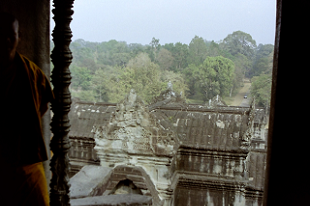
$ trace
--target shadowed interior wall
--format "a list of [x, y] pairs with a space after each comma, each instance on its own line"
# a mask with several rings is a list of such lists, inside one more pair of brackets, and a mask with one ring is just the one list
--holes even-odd
[[310, 195], [309, 156], [309, 121], [305, 119], [309, 116], [308, 102], [309, 78], [309, 39], [308, 26], [310, 1], [287, 1], [277, 0], [277, 25], [274, 60], [272, 93], [268, 142], [268, 147], [267, 164], [264, 205], [269, 206], [279, 205], [284, 206], [299, 206], [310, 205]]
[[[50, 0], [0, 0], [0, 11], [4, 11], [15, 15], [19, 22], [21, 35], [21, 41], [18, 47], [18, 52], [26, 56], [40, 67], [49, 78], [50, 74], [50, 53], [49, 55], [50, 47], [49, 43], [50, 35], [49, 27], [50, 15]], [[50, 112], [48, 111], [44, 116], [42, 120], [43, 132], [47, 150], [50, 159], [50, 153], [49, 144], [51, 135], [50, 128]], [[47, 180], [49, 184], [50, 177], [50, 173], [49, 160], [44, 162], [44, 166]], [[22, 109], [22, 100], [20, 109]]]

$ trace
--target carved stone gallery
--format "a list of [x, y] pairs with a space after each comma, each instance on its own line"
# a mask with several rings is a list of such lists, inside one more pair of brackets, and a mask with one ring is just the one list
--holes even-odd
[[123, 203], [127, 205], [178, 205], [262, 205], [262, 198], [265, 172], [267, 119], [265, 110], [255, 108], [254, 102], [248, 107], [241, 107], [227, 106], [218, 95], [204, 105], [186, 104], [184, 100], [172, 91], [172, 87], [168, 86], [167, 90], [160, 95], [153, 104], [145, 105], [133, 89], [122, 102], [115, 104], [84, 102], [74, 100], [69, 115], [72, 126], [69, 135], [72, 146], [69, 152], [70, 162], [71, 188], [70, 196], [72, 205], [119, 205]]

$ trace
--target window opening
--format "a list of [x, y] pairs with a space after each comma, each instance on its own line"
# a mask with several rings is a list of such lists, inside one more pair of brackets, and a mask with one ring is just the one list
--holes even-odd
[[[208, 2], [204, 5], [201, 1], [157, 2], [122, 2], [121, 6], [110, 2], [95, 1], [90, 4], [83, 0], [75, 2], [75, 12], [72, 23], [73, 41], [70, 47], [74, 58], [70, 68], [72, 77], [71, 90], [73, 102], [70, 114], [72, 128], [69, 135], [72, 142], [80, 142], [82, 146], [72, 147], [71, 160], [72, 170], [70, 174], [75, 175], [84, 165], [95, 165], [99, 167], [116, 168], [121, 165], [142, 169], [148, 177], [149, 185], [156, 185], [146, 189], [159, 196], [152, 195], [153, 203], [173, 205], [211, 203], [219, 205], [234, 204], [262, 204], [267, 138], [271, 85], [275, 22], [275, 2], [269, 3], [254, 0], [246, 3], [239, 1]], [[108, 10], [94, 16], [95, 7]], [[259, 22], [250, 22], [258, 16], [263, 20], [267, 15], [269, 19]], [[92, 22], [96, 23], [90, 28], [86, 26]], [[218, 6], [225, 15], [218, 13]], [[221, 25], [218, 20], [225, 22], [225, 26]], [[221, 32], [213, 34], [213, 29]], [[205, 16], [208, 10], [211, 16]], [[246, 187], [240, 183], [246, 181]], [[237, 19], [241, 24], [232, 21]], [[101, 37], [95, 37], [98, 32]], [[108, 181], [109, 176], [103, 177]], [[123, 32], [129, 36], [122, 36]], [[142, 39], [136, 40], [135, 36]]]

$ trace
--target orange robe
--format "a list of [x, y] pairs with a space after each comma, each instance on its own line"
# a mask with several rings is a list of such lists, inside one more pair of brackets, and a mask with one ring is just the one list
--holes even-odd
[[[0, 199], [8, 201], [7, 205], [37, 205], [28, 201], [36, 201], [36, 197], [41, 198], [38, 205], [48, 205], [48, 198], [47, 187], [42, 162], [47, 160], [47, 154], [42, 133], [41, 118], [46, 111], [48, 102], [52, 101], [53, 95], [49, 81], [40, 68], [24, 56], [17, 53], [12, 67], [6, 71], [0, 69], [0, 94], [1, 98], [0, 103], [1, 114], [0, 133], [0, 159], [2, 166], [0, 174], [7, 189], [4, 193], [0, 193]], [[8, 190], [13, 188], [13, 191]], [[42, 203], [47, 201], [47, 204]]]

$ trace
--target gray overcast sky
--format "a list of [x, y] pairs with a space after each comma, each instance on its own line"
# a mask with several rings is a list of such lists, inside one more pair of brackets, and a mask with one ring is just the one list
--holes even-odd
[[218, 41], [223, 39], [229, 34], [235, 31], [240, 30], [250, 34], [257, 43], [270, 44], [274, 44], [276, 11], [276, 0], [75, 0], [73, 20], [71, 23], [71, 27], [73, 34], [73, 40], [81, 38], [85, 40], [98, 42], [107, 41], [114, 39], [118, 41], [125, 41], [128, 43], [136, 43], [147, 44], [151, 42], [152, 36], [160, 40], [160, 44], [181, 42], [188, 44], [195, 35], [202, 37], [207, 40], [211, 40]]

